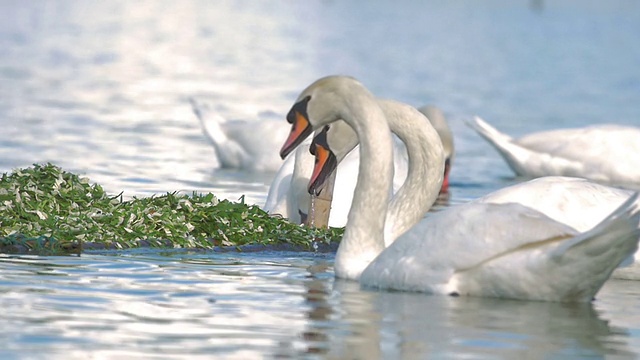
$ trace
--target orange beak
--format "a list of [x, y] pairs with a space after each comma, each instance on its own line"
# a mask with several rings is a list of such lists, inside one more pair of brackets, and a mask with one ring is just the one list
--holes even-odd
[[326, 128], [316, 136], [311, 144], [310, 151], [315, 157], [315, 166], [310, 180], [308, 189], [309, 193], [318, 196], [324, 187], [326, 181], [337, 168], [337, 161], [335, 156], [326, 143]]
[[307, 114], [307, 104], [311, 97], [308, 96], [294, 105], [287, 115], [287, 120], [292, 126], [288, 137], [280, 151], [280, 155], [283, 159], [287, 156], [305, 139], [310, 135], [313, 130]]

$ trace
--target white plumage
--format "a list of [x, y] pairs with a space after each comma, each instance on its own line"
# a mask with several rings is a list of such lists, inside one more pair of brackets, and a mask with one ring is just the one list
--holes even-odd
[[[573, 225], [554, 219], [535, 209], [519, 203], [501, 202], [500, 197], [512, 195], [517, 202], [526, 196], [514, 196], [513, 192], [525, 192], [540, 185], [521, 184], [494, 197], [495, 203], [479, 200], [445, 209], [419, 222], [407, 222], [408, 230], [385, 249], [384, 229], [389, 197], [387, 189], [391, 185], [392, 143], [387, 119], [373, 96], [355, 79], [344, 77], [328, 77], [319, 80], [303, 91], [299, 99], [309, 97], [307, 110], [308, 120], [316, 129], [341, 118], [355, 129], [359, 139], [361, 159], [357, 185], [345, 233], [335, 258], [335, 273], [337, 277], [356, 280], [366, 287], [433, 293], [500, 297], [518, 299], [581, 302], [590, 301], [619, 264], [637, 250], [640, 233], [640, 198], [636, 193], [587, 231], [577, 229], [579, 221], [573, 221]], [[395, 204], [397, 216], [414, 217], [427, 211], [432, 204], [408, 199]], [[432, 199], [439, 191], [440, 183], [426, 181], [422, 188], [413, 190], [415, 195]], [[437, 152], [430, 153], [429, 145], [424, 145], [421, 154], [409, 154], [428, 159], [425, 164], [439, 161]], [[428, 136], [423, 125], [414, 127], [415, 136]], [[568, 207], [579, 217], [580, 209], [575, 204]], [[538, 207], [549, 207], [552, 202], [543, 202]]]
[[286, 138], [289, 130], [286, 122], [273, 120], [228, 120], [213, 111], [209, 103], [191, 98], [190, 100], [194, 114], [196, 115], [200, 122], [204, 133], [213, 145], [220, 167], [227, 168], [233, 168], [259, 172], [276, 172], [282, 166], [282, 160], [278, 154], [279, 147]]
[[494, 147], [517, 175], [531, 178], [552, 175], [580, 177], [604, 183], [635, 188], [640, 188], [640, 152], [640, 128], [616, 125], [595, 125], [582, 128], [554, 130], [534, 133], [515, 139], [499, 131], [478, 117], [468, 124]]

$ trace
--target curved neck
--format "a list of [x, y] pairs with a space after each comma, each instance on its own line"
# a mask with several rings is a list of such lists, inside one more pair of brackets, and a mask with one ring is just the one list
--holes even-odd
[[[335, 262], [335, 273], [336, 277], [358, 280], [362, 272], [377, 255], [384, 250], [384, 238], [383, 234], [389, 194], [388, 190], [391, 186], [393, 169], [392, 150], [392, 138], [386, 119], [375, 98], [367, 90], [362, 90], [348, 92], [343, 103], [343, 110], [340, 117], [354, 129], [360, 142], [360, 162], [357, 183], [343, 238], [337, 252]], [[357, 99], [349, 98], [357, 95]]]
[[411, 106], [391, 100], [380, 100], [379, 103], [384, 111], [391, 129], [406, 145], [408, 156], [408, 172], [406, 180], [394, 196], [389, 204], [384, 233], [385, 246], [389, 246], [393, 241], [422, 219], [436, 200], [442, 185], [444, 169], [444, 150], [438, 134], [430, 124], [426, 117]]

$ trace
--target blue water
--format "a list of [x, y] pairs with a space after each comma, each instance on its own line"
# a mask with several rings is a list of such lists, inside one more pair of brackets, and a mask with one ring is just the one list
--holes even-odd
[[153, 357], [290, 358], [508, 358], [549, 358], [618, 356], [628, 358], [636, 356], [640, 347], [638, 332], [640, 309], [637, 301], [640, 291], [636, 282], [613, 280], [606, 284], [599, 299], [594, 304], [568, 305], [553, 303], [431, 296], [417, 294], [362, 291], [352, 282], [332, 280], [331, 255], [288, 253], [238, 254], [217, 254], [176, 250], [140, 250], [127, 253], [95, 253], [76, 258], [26, 257], [2, 257], [0, 263], [0, 303], [3, 307], [0, 356], [4, 358], [116, 358]]
[[[253, 174], [221, 169], [188, 104], [189, 97], [207, 98], [221, 115], [231, 119], [283, 118], [300, 91], [319, 76], [346, 73], [360, 79], [373, 93], [415, 105], [436, 104], [445, 111], [455, 135], [456, 156], [451, 176], [451, 203], [463, 202], [519, 180], [496, 153], [463, 123], [476, 114], [515, 137], [534, 131], [607, 122], [640, 126], [640, 3], [636, 1], [439, 1], [399, 3], [342, 1], [270, 2], [230, 1], [123, 1], [96, 2], [51, 0], [35, 2], [0, 1], [0, 172], [50, 161], [128, 197], [175, 191], [209, 191], [234, 201], [244, 194], [248, 202], [263, 203], [273, 174]], [[277, 357], [338, 358], [534, 358], [636, 357], [640, 355], [640, 286], [634, 281], [610, 281], [594, 303], [586, 307], [361, 291], [352, 284], [333, 281], [331, 255], [283, 253], [265, 254], [226, 254], [142, 251], [122, 253], [90, 253], [78, 258], [0, 257], [0, 340], [2, 358], [172, 357], [269, 358]]]

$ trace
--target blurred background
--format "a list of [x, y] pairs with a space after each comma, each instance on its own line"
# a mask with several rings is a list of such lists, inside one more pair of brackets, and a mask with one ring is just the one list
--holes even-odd
[[434, 104], [444, 109], [454, 133], [458, 152], [451, 177], [453, 194], [460, 199], [478, 196], [511, 181], [513, 174], [493, 150], [463, 124], [475, 113], [509, 134], [518, 135], [540, 130], [605, 122], [640, 125], [640, 2], [631, 0], [599, 1], [412, 1], [398, 2], [320, 1], [134, 1], [115, 0], [103, 2], [52, 0], [48, 1], [0, 1], [0, 172], [48, 161], [88, 177], [114, 194], [123, 191], [126, 197], [181, 190], [211, 191], [234, 201], [245, 193], [248, 202], [263, 203], [273, 174], [222, 170], [187, 101], [191, 97], [205, 99], [224, 118], [252, 120], [283, 119], [299, 92], [318, 77], [341, 73], [358, 78], [375, 94], [416, 105]]

